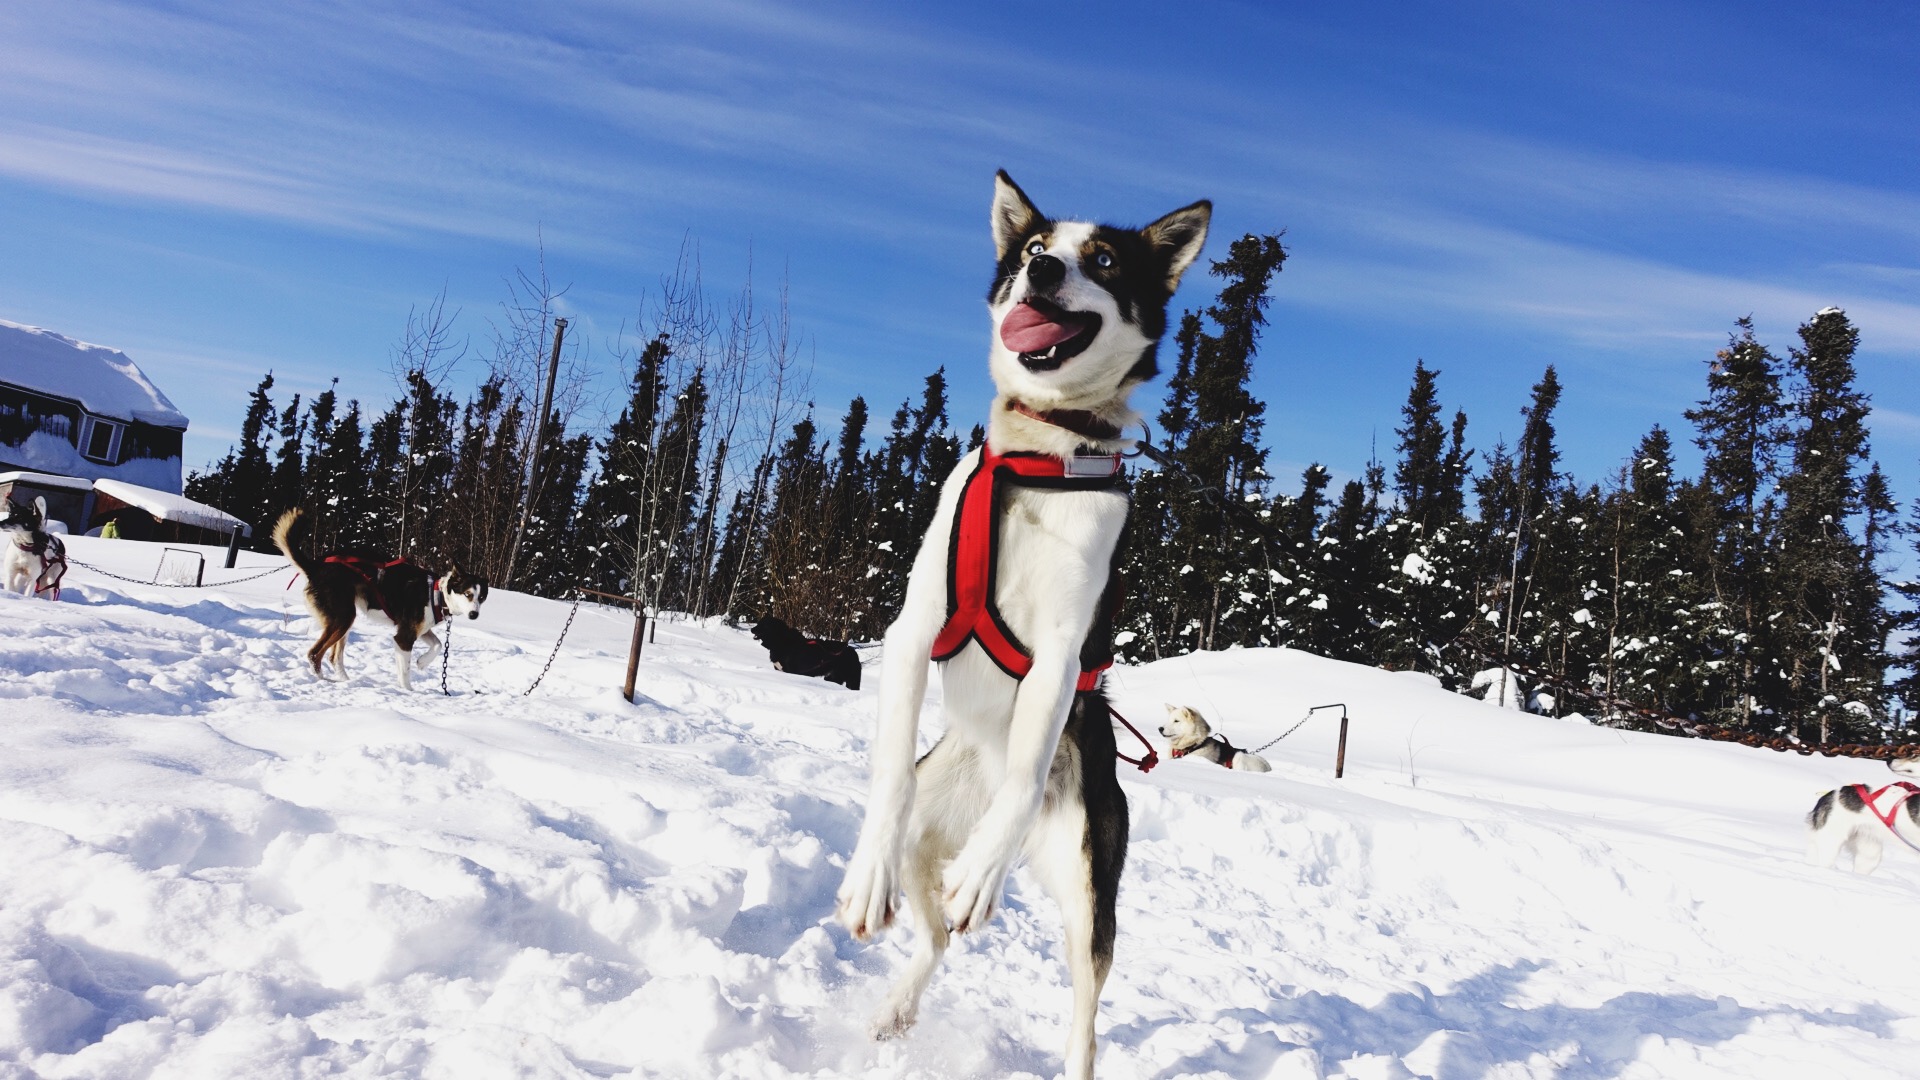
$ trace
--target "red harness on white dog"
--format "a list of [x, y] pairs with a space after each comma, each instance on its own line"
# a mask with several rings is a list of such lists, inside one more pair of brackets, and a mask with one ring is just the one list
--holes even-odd
[[[45, 539], [22, 541], [16, 538], [15, 547], [39, 560], [42, 567], [33, 580], [35, 595], [45, 592], [51, 592], [51, 599], [57, 602], [61, 596], [60, 584], [68, 568], [63, 545], [51, 534], [42, 534]], [[61, 571], [45, 584], [39, 583], [48, 578], [48, 571], [57, 564]]]
[[[994, 595], [1001, 493], [1005, 484], [1068, 490], [1108, 490], [1117, 486], [1122, 465], [1120, 454], [1080, 455], [1067, 459], [1032, 453], [998, 454], [987, 444], [973, 474], [967, 479], [954, 514], [948, 569], [948, 619], [931, 648], [932, 660], [944, 661], [959, 653], [970, 640], [976, 640], [1001, 669], [1016, 679], [1023, 679], [1032, 668], [1032, 656], [1001, 618]], [[1103, 660], [1088, 661], [1083, 649], [1082, 666], [1075, 690], [1086, 691], [1097, 688], [1101, 675], [1113, 662], [1110, 649]], [[1116, 592], [1110, 577], [1109, 593]]]
[[[1899, 781], [1871, 790], [1864, 784], [1853, 785], [1869, 811], [1898, 836], [1895, 822], [1901, 807], [1910, 799], [1920, 792], [1920, 785], [1904, 781]], [[1875, 803], [1881, 796], [1895, 789], [1900, 789], [1884, 810]], [[1915, 846], [1910, 841], [1908, 846]]]

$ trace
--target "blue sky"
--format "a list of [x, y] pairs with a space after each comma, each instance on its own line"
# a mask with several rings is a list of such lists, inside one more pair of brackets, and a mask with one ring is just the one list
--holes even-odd
[[[884, 416], [941, 363], [955, 376], [955, 422], [964, 428], [983, 413], [990, 176], [1005, 166], [1047, 212], [1140, 223], [1203, 195], [1216, 201], [1213, 258], [1239, 233], [1285, 229], [1293, 256], [1276, 283], [1258, 376], [1275, 473], [1318, 459], [1348, 477], [1391, 446], [1415, 357], [1440, 370], [1444, 403], [1466, 409], [1475, 446], [1514, 436], [1529, 386], [1554, 362], [1567, 388], [1560, 416], [1565, 464], [1585, 481], [1610, 473], [1654, 422], [1681, 431], [1713, 353], [1743, 314], [1783, 356], [1800, 321], [1835, 303], [1862, 326], [1861, 383], [1875, 398], [1875, 449], [1906, 500], [1920, 491], [1920, 282], [1920, 9], [1900, 4], [1192, 4], [904, 5], [594, 2], [441, 4], [17, 1], [0, 13], [0, 316], [125, 349], [192, 415], [189, 466], [222, 453], [261, 371], [309, 393], [337, 374], [346, 395], [385, 402], [388, 358], [411, 310], [444, 290], [480, 351], [511, 275], [544, 259], [605, 391], [578, 419], [617, 405], [611, 344], [690, 236], [716, 292], [787, 277], [824, 421], [860, 393]], [[1211, 281], [1194, 274], [1175, 304], [1204, 306]], [[1154, 384], [1136, 400], [1152, 413], [1164, 388]]]

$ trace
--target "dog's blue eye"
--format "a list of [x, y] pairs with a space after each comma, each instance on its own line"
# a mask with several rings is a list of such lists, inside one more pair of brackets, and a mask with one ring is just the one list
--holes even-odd
[[1036, 256], [1042, 253], [1046, 250], [1043, 242], [1036, 239], [1027, 245], [1026, 252], [1031, 256]]
[[1110, 268], [1114, 264], [1114, 260], [1111, 254], [1105, 251], [1097, 252], [1094, 258], [1096, 265], [1102, 268]]

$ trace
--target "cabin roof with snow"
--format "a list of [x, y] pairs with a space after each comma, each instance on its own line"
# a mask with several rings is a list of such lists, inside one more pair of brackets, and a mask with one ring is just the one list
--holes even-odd
[[[247, 524], [217, 508], [174, 494], [118, 481], [102, 479], [94, 482], [93, 487], [97, 492], [127, 506], [135, 507], [148, 513], [157, 521], [180, 524], [221, 533], [230, 533], [237, 530], [251, 534]], [[96, 508], [96, 517], [102, 512]]]
[[181, 447], [189, 421], [131, 359], [119, 350], [81, 342], [41, 328], [0, 320], [0, 470], [12, 468], [89, 479], [114, 479], [177, 493], [182, 490]]
[[79, 403], [89, 414], [109, 419], [185, 430], [190, 422], [127, 355], [117, 349], [81, 342], [48, 330], [0, 319], [0, 381], [26, 390]]

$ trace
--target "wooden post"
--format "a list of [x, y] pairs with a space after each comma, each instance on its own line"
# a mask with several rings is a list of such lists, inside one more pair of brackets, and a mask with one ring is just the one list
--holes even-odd
[[1348, 717], [1347, 706], [1341, 702], [1311, 707], [1307, 712], [1307, 717], [1324, 710], [1337, 708], [1341, 710], [1339, 739], [1337, 749], [1335, 779], [1343, 777], [1348, 729]]
[[243, 528], [237, 523], [228, 542], [224, 568], [231, 569], [235, 568]]
[[623, 688], [623, 696], [630, 704], [634, 699], [638, 665], [642, 654], [644, 637], [643, 632], [647, 622], [645, 611], [636, 598], [588, 588], [580, 587], [577, 591], [584, 594], [631, 605], [635, 621]]
[[658, 620], [657, 617], [649, 621], [648, 642], [654, 642], [657, 631], [657, 626]]
[[634, 627], [626, 671], [623, 693], [624, 698], [631, 704], [634, 700], [637, 671], [643, 647], [643, 631], [646, 621], [643, 611], [636, 606]]

